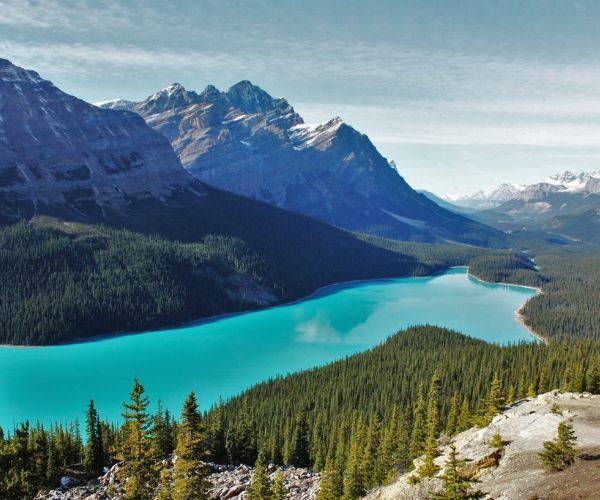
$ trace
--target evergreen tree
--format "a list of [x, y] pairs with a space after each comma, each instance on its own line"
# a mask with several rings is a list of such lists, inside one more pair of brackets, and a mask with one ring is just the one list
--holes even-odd
[[466, 398], [464, 398], [461, 406], [461, 410], [458, 419], [456, 432], [458, 433], [462, 432], [470, 427], [471, 421], [471, 413], [468, 401]]
[[382, 422], [379, 414], [377, 412], [370, 420], [367, 433], [366, 444], [363, 454], [362, 465], [366, 489], [370, 489], [384, 481], [388, 471], [387, 469], [379, 468], [378, 455], [381, 443]]
[[286, 495], [285, 490], [284, 479], [281, 470], [278, 470], [274, 478], [271, 490], [271, 500], [286, 500]]
[[124, 499], [129, 500], [145, 500], [151, 497], [158, 480], [151, 450], [151, 436], [150, 431], [152, 420], [148, 412], [149, 401], [141, 384], [135, 379], [130, 395], [130, 401], [123, 403], [125, 410], [122, 414], [125, 420], [123, 427], [123, 440], [122, 453], [125, 460], [117, 475], [124, 489]]
[[439, 373], [435, 372], [432, 377], [428, 393], [428, 403], [426, 429], [427, 435], [424, 449], [425, 455], [424, 460], [418, 471], [419, 475], [423, 477], [431, 477], [439, 470], [434, 460], [439, 454], [437, 449], [438, 445], [439, 427], [439, 395], [441, 382]]
[[398, 451], [400, 444], [399, 421], [397, 405], [393, 404], [389, 425], [384, 433], [379, 452], [377, 455], [375, 476], [378, 484], [384, 483], [390, 478], [390, 474], [394, 466], [400, 462]]
[[352, 500], [361, 497], [366, 492], [366, 484], [363, 463], [361, 459], [365, 444], [365, 427], [363, 418], [358, 415], [355, 420], [349, 446], [349, 451], [345, 466], [344, 475], [343, 500]]
[[516, 395], [516, 390], [513, 384], [509, 385], [509, 386], [506, 400], [507, 404], [511, 404], [515, 401]]
[[503, 405], [504, 399], [502, 395], [502, 389], [501, 380], [497, 372], [496, 372], [492, 381], [485, 404], [485, 424], [486, 426], [501, 409]]
[[549, 387], [548, 380], [547, 378], [545, 369], [543, 368], [540, 373], [540, 376], [538, 384], [538, 391], [536, 391], [540, 394], [543, 394], [549, 391]]
[[426, 407], [423, 384], [419, 384], [416, 403], [413, 411], [412, 430], [411, 439], [409, 447], [409, 460], [416, 458], [422, 454], [426, 435], [425, 423], [426, 413], [425, 415]]
[[493, 435], [492, 439], [489, 444], [491, 447], [501, 451], [503, 450], [505, 445], [499, 432], [498, 431]]
[[587, 391], [593, 394], [597, 394], [600, 393], [600, 370], [598, 362], [598, 358], [593, 357], [588, 367], [586, 375], [586, 391]]
[[84, 469], [89, 476], [95, 477], [101, 474], [103, 469], [105, 456], [103, 444], [102, 434], [99, 417], [93, 400], [90, 400], [88, 406], [86, 414], [86, 425], [87, 441], [84, 450]]
[[266, 454], [264, 449], [261, 449], [258, 455], [251, 483], [247, 490], [248, 500], [271, 500], [271, 492], [272, 486], [268, 474], [266, 460]]
[[308, 427], [306, 419], [306, 415], [304, 411], [300, 411], [296, 416], [295, 425], [293, 432], [289, 459], [288, 464], [298, 467], [310, 467], [310, 458], [308, 432]]
[[454, 443], [450, 447], [450, 453], [445, 465], [444, 473], [442, 477], [443, 481], [443, 489], [441, 493], [433, 496], [433, 498], [441, 500], [462, 500], [474, 498], [481, 498], [482, 494], [469, 492], [475, 481], [467, 478], [462, 474], [460, 469], [464, 467], [466, 461], [458, 459], [458, 455]]
[[567, 422], [561, 422], [558, 426], [558, 434], [556, 439], [552, 441], [543, 442], [544, 450], [540, 453], [540, 457], [544, 465], [550, 472], [563, 470], [575, 461], [576, 451], [575, 444], [577, 439], [573, 430], [573, 426]]
[[170, 420], [170, 415], [168, 411], [163, 411], [161, 402], [157, 401], [157, 410], [152, 420], [152, 452], [155, 458], [159, 460], [167, 458], [173, 451], [174, 434], [172, 424]]
[[174, 480], [172, 496], [174, 500], [190, 500], [208, 498], [207, 490], [208, 484], [206, 479], [208, 475], [203, 460], [207, 454], [205, 447], [205, 429], [199, 412], [195, 394], [193, 392], [185, 399], [177, 432], [177, 446], [175, 451], [177, 458], [174, 468]]
[[458, 421], [459, 413], [459, 398], [458, 391], [455, 391], [451, 400], [449, 413], [448, 414], [446, 427], [445, 431], [447, 435], [451, 437], [454, 436], [457, 430]]
[[226, 463], [227, 459], [226, 438], [226, 428], [222, 402], [213, 410], [208, 431], [208, 446], [211, 460], [217, 463], [222, 464]]
[[530, 398], [535, 398], [537, 395], [533, 381], [529, 386], [527, 390], [527, 397]]
[[49, 445], [48, 454], [46, 468], [46, 485], [49, 487], [53, 487], [57, 485], [60, 479], [61, 475], [61, 469], [56, 459], [56, 454], [55, 449], [52, 443]]

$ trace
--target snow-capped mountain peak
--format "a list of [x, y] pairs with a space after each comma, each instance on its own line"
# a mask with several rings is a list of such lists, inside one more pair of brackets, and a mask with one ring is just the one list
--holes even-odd
[[456, 204], [471, 208], [480, 209], [494, 208], [509, 200], [520, 199], [528, 201], [541, 199], [551, 194], [565, 192], [588, 194], [600, 192], [600, 170], [590, 172], [580, 171], [567, 171], [549, 176], [545, 181], [528, 185], [517, 185], [505, 183], [489, 191], [479, 191], [470, 195], [456, 196], [447, 196], [443, 198]]
[[576, 172], [566, 171], [562, 173], [558, 173], [547, 178], [546, 182], [552, 185], [564, 187], [566, 191], [574, 191], [583, 190], [590, 179], [600, 179], [600, 170], [590, 172], [586, 172], [581, 170]]

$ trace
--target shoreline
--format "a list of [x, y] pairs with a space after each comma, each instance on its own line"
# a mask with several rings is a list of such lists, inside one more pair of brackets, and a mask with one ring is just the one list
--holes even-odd
[[[291, 306], [314, 298], [328, 288], [371, 282], [378, 282], [402, 279], [430, 279], [443, 274], [453, 269], [466, 269], [467, 276], [472, 277], [483, 284], [500, 285], [533, 289], [539, 293], [543, 293], [540, 288], [502, 282], [496, 283], [483, 280], [470, 272], [469, 265], [459, 265], [449, 267], [425, 276], [397, 276], [369, 279], [359, 279], [337, 282], [319, 287], [308, 295], [288, 302], [278, 303], [264, 307], [255, 308], [232, 312], [222, 313], [206, 317], [158, 327], [160, 331], [166, 332], [182, 328], [200, 325], [240, 315], [270, 310], [275, 308]], [[48, 348], [102, 341], [152, 332], [150, 330], [135, 330], [126, 332], [117, 332], [113, 334], [105, 334], [89, 337], [77, 338], [55, 344], [41, 345], [26, 345], [0, 344], [0, 349], [8, 348], [15, 349], [25, 349]], [[515, 321], [525, 327], [531, 335], [547, 344], [547, 340], [535, 332], [524, 323], [524, 316], [519, 312], [525, 307], [526, 301], [515, 313]]]
[[[545, 344], [548, 345], [549, 341], [544, 337], [526, 324], [526, 317], [523, 313], [525, 306], [530, 299], [528, 299], [514, 312], [514, 317], [515, 321], [525, 328], [528, 332], [531, 335]], [[534, 290], [539, 294], [544, 294], [543, 290], [539, 287], [514, 284], [502, 282], [492, 282], [484, 280], [471, 273], [468, 266], [455, 266], [458, 267], [467, 267], [467, 274], [471, 277], [482, 283], [489, 284], [493, 284], [510, 286], [530, 289]]]

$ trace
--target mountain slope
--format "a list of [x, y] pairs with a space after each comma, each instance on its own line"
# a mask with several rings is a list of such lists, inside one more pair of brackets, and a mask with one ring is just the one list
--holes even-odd
[[123, 208], [132, 199], [168, 197], [173, 191], [192, 186], [193, 182], [181, 167], [169, 144], [162, 135], [152, 130], [134, 113], [101, 109], [64, 93], [34, 72], [17, 67], [6, 60], [0, 58], [0, 221], [10, 221], [23, 216], [30, 217], [37, 213], [53, 213], [80, 216], [104, 217], [106, 210]]
[[[508, 500], [518, 498], [594, 498], [600, 487], [600, 476], [593, 458], [600, 452], [600, 421], [597, 417], [600, 411], [600, 395], [581, 394], [569, 392], [552, 391], [541, 395], [516, 402], [496, 416], [490, 425], [480, 428], [474, 427], [455, 436], [453, 442], [460, 459], [467, 460], [465, 470], [478, 480], [471, 490], [485, 492], [485, 498]], [[428, 498], [441, 491], [442, 483], [441, 479], [450, 451], [450, 444], [444, 444], [439, 448], [440, 456], [434, 460], [441, 470], [433, 479], [427, 478], [416, 485], [411, 483], [409, 478], [414, 472], [405, 473], [393, 484], [373, 490], [365, 498], [369, 500], [411, 500], [417, 498]], [[544, 442], [555, 440], [559, 422], [568, 422], [572, 424], [577, 438], [577, 461], [563, 472], [551, 473], [545, 471], [538, 454], [542, 451]], [[490, 443], [495, 433], [499, 433], [507, 445], [499, 453]], [[559, 407], [558, 413], [552, 407]]]
[[[101, 109], [66, 94], [35, 73], [2, 61], [0, 73], [0, 208], [0, 283], [0, 343], [49, 344], [102, 334], [158, 327], [226, 312], [243, 310], [299, 298], [326, 284], [345, 280], [428, 273], [457, 262], [463, 262], [474, 250], [455, 247], [446, 260], [416, 257], [413, 249], [384, 249], [349, 233], [310, 218], [204, 185], [184, 170], [166, 139], [135, 113]], [[155, 110], [179, 97], [176, 92], [155, 104]]]
[[[249, 82], [243, 80], [224, 93], [209, 85], [201, 94], [185, 90], [181, 85], [175, 84], [132, 106], [128, 104], [123, 105], [141, 114], [151, 126], [166, 135], [184, 165], [195, 177], [214, 186], [313, 217], [345, 229], [399, 239], [426, 241], [450, 240], [474, 244], [499, 244], [503, 242], [503, 235], [487, 227], [440, 207], [426, 197], [415, 192], [378, 152], [369, 139], [338, 118], [319, 125], [307, 125], [285, 99], [276, 99]], [[106, 107], [120, 107], [118, 103], [104, 103]]]

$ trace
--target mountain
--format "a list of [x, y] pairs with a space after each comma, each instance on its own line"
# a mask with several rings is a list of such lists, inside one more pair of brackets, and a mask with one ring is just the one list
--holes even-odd
[[445, 200], [458, 205], [483, 210], [495, 208], [510, 200], [520, 200], [527, 202], [538, 200], [555, 193], [571, 193], [583, 196], [600, 193], [600, 170], [588, 172], [581, 171], [575, 172], [567, 171], [550, 176], [541, 182], [528, 185], [516, 185], [505, 183], [489, 191], [479, 191], [470, 195], [450, 197], [449, 196], [441, 197]]
[[481, 190], [469, 195], [454, 197], [443, 197], [443, 199], [456, 205], [479, 210], [494, 208], [507, 201], [516, 197], [521, 190], [520, 187], [507, 183], [505, 183], [492, 190], [486, 191]]
[[[300, 298], [327, 284], [341, 281], [413, 274], [428, 274], [468, 258], [480, 250], [455, 246], [434, 250], [391, 242], [374, 243], [314, 219], [208, 186], [193, 178], [181, 165], [166, 137], [150, 128], [138, 114], [122, 110], [101, 109], [63, 92], [37, 74], [1, 60], [0, 69], [0, 284], [0, 344], [49, 344], [117, 332], [157, 328], [212, 315], [255, 308]], [[157, 110], [186, 98], [175, 87], [168, 95], [151, 103]], [[445, 255], [431, 258], [436, 251]]]
[[433, 242], [446, 240], [475, 244], [500, 244], [504, 238], [502, 234], [453, 212], [444, 209], [411, 188], [398, 173], [397, 168], [382, 157], [366, 135], [360, 133], [337, 117], [318, 125], [308, 125], [285, 99], [271, 97], [268, 93], [247, 81], [241, 81], [224, 93], [211, 85], [200, 93], [187, 91], [182, 85], [174, 84], [135, 104], [104, 103], [104, 107], [132, 109], [144, 117], [148, 124], [168, 138], [185, 168], [197, 178], [213, 186], [313, 217], [345, 229], [393, 238]]
[[600, 203], [597, 208], [593, 208], [584, 212], [571, 215], [559, 215], [552, 218], [542, 225], [546, 229], [558, 233], [572, 239], [590, 242], [596, 244], [600, 244]]
[[418, 190], [416, 191], [422, 194], [442, 208], [458, 213], [468, 215], [477, 212], [477, 209], [457, 205], [427, 190]]
[[600, 171], [582, 172], [573, 172], [568, 171], [547, 177], [543, 182], [519, 186], [504, 184], [493, 190], [485, 193], [481, 191], [472, 195], [452, 198], [452, 203], [477, 207], [478, 211], [468, 215], [473, 219], [501, 230], [530, 238], [535, 234], [537, 238], [555, 242], [562, 245], [581, 241], [589, 243], [598, 243], [598, 221], [597, 214], [600, 209]]
[[15, 66], [5, 59], [0, 59], [0, 220], [9, 221], [22, 216], [30, 217], [38, 213], [69, 214], [73, 216], [85, 216], [102, 217], [109, 210], [118, 210], [135, 200], [151, 197], [161, 199], [169, 196], [173, 191], [191, 187], [195, 184], [181, 167], [167, 140], [152, 129], [135, 113], [102, 109], [62, 92], [50, 82], [41, 78], [38, 73]]

